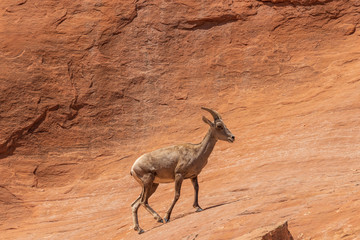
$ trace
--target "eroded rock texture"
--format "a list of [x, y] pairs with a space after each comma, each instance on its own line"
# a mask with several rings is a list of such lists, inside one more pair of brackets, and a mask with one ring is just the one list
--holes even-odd
[[273, 224], [269, 226], [260, 227], [249, 233], [236, 238], [238, 240], [295, 240], [288, 229], [288, 224], [286, 221], [285, 223], [277, 224]]
[[[144, 209], [139, 210], [140, 223], [146, 231], [146, 239], [171, 239], [175, 234], [180, 239], [233, 239], [278, 222], [288, 221], [290, 231], [295, 239], [355, 239], [360, 237], [359, 201], [360, 171], [359, 162], [360, 150], [360, 5], [357, 0], [314, 0], [174, 1], [155, 1], [1, 0], [0, 5], [0, 228], [2, 239], [138, 239], [132, 228], [130, 204], [140, 194], [140, 188], [128, 173], [132, 163], [141, 154], [159, 147], [182, 142], [199, 142], [208, 129], [201, 119], [200, 105], [216, 109], [238, 140], [233, 144], [219, 142], [200, 177], [200, 203], [207, 211], [194, 214], [192, 207], [193, 190], [190, 183], [184, 182], [181, 197], [174, 210], [172, 222], [160, 227]], [[173, 184], [161, 185], [149, 202], [163, 216], [173, 197]]]

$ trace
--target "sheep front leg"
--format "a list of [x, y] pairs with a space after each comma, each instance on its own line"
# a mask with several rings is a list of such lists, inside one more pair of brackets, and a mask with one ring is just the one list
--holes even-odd
[[193, 178], [192, 177], [191, 181], [193, 185], [194, 189], [194, 201], [193, 206], [196, 210], [196, 212], [199, 212], [204, 210], [199, 206], [198, 201], [198, 196], [199, 188], [197, 176]]
[[180, 192], [183, 179], [183, 176], [180, 174], [176, 174], [175, 177], [175, 195], [172, 203], [169, 209], [166, 214], [165, 218], [164, 219], [165, 223], [170, 221], [170, 219], [171, 213], [174, 207], [180, 196]]

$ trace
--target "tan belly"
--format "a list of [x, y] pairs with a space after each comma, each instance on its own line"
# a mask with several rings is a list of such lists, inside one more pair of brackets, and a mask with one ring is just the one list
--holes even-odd
[[174, 179], [168, 178], [163, 178], [155, 177], [154, 181], [152, 182], [157, 183], [169, 183], [174, 182]]

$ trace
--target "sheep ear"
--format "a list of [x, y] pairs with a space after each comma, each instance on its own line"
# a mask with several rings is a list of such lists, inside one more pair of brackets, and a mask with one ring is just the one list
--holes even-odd
[[213, 123], [205, 117], [203, 115], [202, 120], [206, 123], [211, 127], [214, 127], [214, 123]]

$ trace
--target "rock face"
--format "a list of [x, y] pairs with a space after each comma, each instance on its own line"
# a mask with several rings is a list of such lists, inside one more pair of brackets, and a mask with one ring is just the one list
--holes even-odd
[[[175, 143], [201, 141], [208, 128], [202, 123], [200, 106], [211, 107], [221, 113], [225, 122], [237, 139], [234, 144], [219, 142], [199, 178], [200, 190], [200, 204], [206, 211], [194, 214], [192, 207], [193, 190], [190, 183], [184, 181], [181, 197], [174, 210], [172, 221], [162, 227], [142, 207], [139, 213], [141, 226], [146, 230], [146, 239], [169, 239], [176, 235], [180, 239], [233, 239], [278, 222], [288, 221], [290, 231], [295, 239], [360, 239], [360, 217], [356, 213], [360, 206], [359, 185], [360, 127], [360, 5], [357, 0], [325, 0], [155, 1], [1, 0], [0, 5], [0, 213], [1, 239], [138, 239], [132, 228], [130, 204], [140, 194], [140, 188], [128, 173], [135, 159], [145, 152]], [[173, 184], [163, 184], [150, 200], [150, 205], [163, 216], [173, 197]]]
[[262, 238], [262, 240], [293, 240], [293, 238], [291, 234], [288, 229], [288, 225], [287, 222], [285, 223], [280, 225], [273, 230], [272, 230], [264, 235]]
[[251, 232], [240, 237], [234, 239], [241, 240], [294, 240], [293, 236], [291, 234], [288, 229], [288, 224], [286, 221], [285, 223], [259, 228]]

